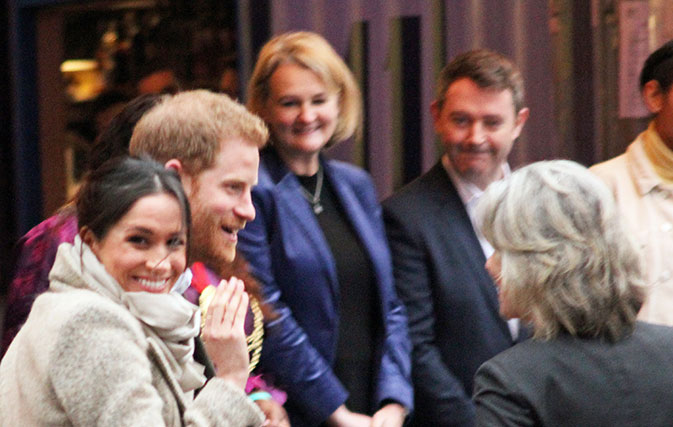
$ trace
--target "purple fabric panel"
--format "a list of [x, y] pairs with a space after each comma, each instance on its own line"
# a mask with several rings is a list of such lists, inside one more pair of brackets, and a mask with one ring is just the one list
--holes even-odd
[[527, 2], [524, 34], [527, 34], [525, 50], [526, 54], [526, 67], [524, 71], [524, 76], [527, 94], [526, 99], [531, 111], [531, 115], [526, 125], [522, 139], [517, 151], [512, 153], [513, 163], [521, 164], [546, 159], [562, 157], [567, 147], [563, 147], [560, 143], [556, 127], [554, 101], [554, 90], [551, 39], [548, 28], [549, 12], [547, 2]]

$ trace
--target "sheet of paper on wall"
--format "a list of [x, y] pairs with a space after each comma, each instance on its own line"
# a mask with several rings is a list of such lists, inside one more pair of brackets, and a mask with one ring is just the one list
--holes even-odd
[[649, 2], [645, 0], [620, 1], [619, 22], [620, 41], [619, 46], [619, 118], [638, 118], [647, 116], [649, 113], [642, 100], [639, 84], [640, 71], [650, 52], [649, 39]]

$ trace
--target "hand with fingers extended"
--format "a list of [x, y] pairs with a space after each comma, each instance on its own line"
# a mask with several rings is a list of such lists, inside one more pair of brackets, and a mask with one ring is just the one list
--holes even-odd
[[243, 389], [246, 383], [248, 376], [249, 359], [244, 328], [245, 317], [248, 309], [248, 296], [244, 289], [243, 281], [233, 277], [227, 281], [223, 280], [218, 287], [209, 305], [206, 315], [205, 323], [202, 333], [202, 338], [208, 355], [214, 364], [217, 377], [224, 379]]

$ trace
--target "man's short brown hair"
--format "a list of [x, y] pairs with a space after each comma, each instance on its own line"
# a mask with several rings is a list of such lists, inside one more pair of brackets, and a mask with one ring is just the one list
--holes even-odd
[[477, 49], [459, 55], [452, 60], [440, 73], [437, 84], [437, 101], [441, 106], [448, 87], [454, 82], [462, 78], [468, 78], [475, 82], [481, 89], [511, 90], [515, 110], [517, 114], [524, 106], [524, 91], [522, 75], [516, 66], [506, 57], [498, 53], [485, 49]]
[[212, 167], [222, 141], [237, 139], [245, 140], [262, 148], [268, 139], [268, 130], [262, 119], [251, 113], [242, 105], [223, 94], [218, 94], [205, 90], [193, 90], [179, 93], [168, 97], [144, 115], [135, 127], [130, 143], [130, 153], [135, 156], [145, 154], [164, 164], [171, 159], [179, 159], [186, 173], [196, 176], [200, 171]]

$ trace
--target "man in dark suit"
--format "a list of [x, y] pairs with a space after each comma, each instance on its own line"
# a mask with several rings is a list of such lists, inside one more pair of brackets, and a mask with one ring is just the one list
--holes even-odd
[[518, 336], [518, 322], [509, 324], [499, 316], [497, 290], [483, 265], [493, 250], [475, 227], [474, 204], [487, 186], [509, 173], [507, 157], [529, 114], [523, 103], [523, 83], [521, 74], [507, 58], [488, 50], [475, 50], [458, 56], [442, 70], [438, 83], [437, 99], [430, 106], [436, 132], [444, 146], [445, 153], [433, 168], [384, 202], [384, 218], [392, 251], [397, 290], [407, 309], [413, 347], [412, 366], [416, 408], [412, 425], [470, 426], [474, 424], [474, 407], [471, 400], [474, 373], [482, 363], [514, 344]]

